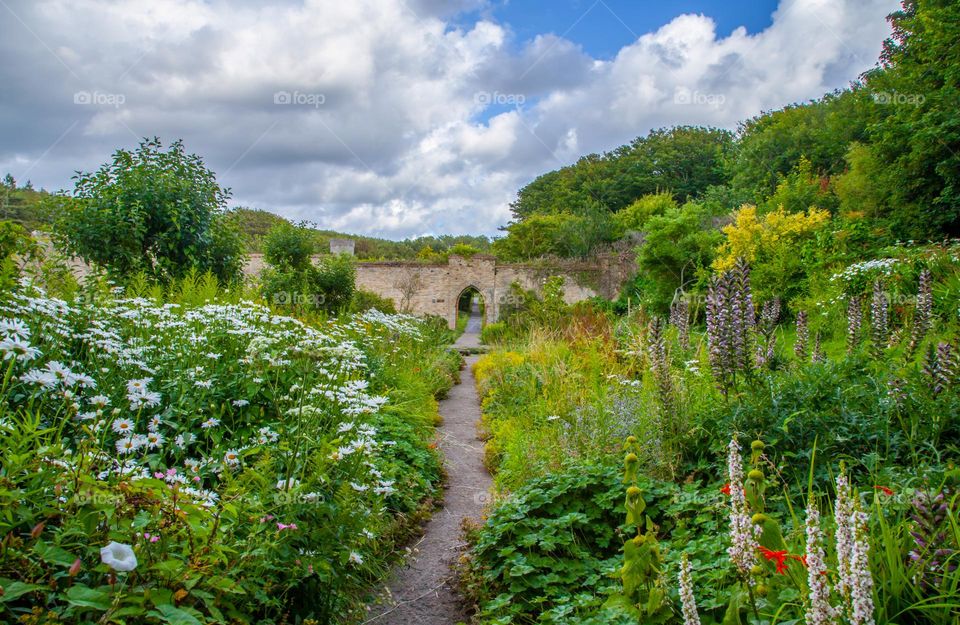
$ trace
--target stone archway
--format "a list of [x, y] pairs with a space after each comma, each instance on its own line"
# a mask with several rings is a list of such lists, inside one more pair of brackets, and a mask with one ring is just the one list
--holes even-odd
[[[479, 287], [475, 283], [470, 283], [460, 289], [456, 296], [451, 299], [454, 307], [453, 317], [456, 326], [464, 314], [470, 315], [473, 314], [471, 303], [475, 306], [481, 318], [481, 323], [485, 325], [489, 320], [490, 309], [489, 296]], [[468, 295], [472, 295], [466, 309], [464, 307], [464, 298]], [[480, 302], [475, 302], [478, 298]]]

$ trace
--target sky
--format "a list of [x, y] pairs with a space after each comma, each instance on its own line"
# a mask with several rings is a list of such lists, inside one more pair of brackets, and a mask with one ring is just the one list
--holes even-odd
[[581, 155], [609, 150], [660, 127], [691, 123], [735, 129], [738, 121], [844, 87], [875, 64], [889, 26], [884, 18], [898, 7], [896, 0], [273, 0], [0, 0], [0, 171], [49, 190], [72, 189], [74, 172], [96, 170], [118, 148], [132, 149], [144, 136], [183, 140], [188, 151], [200, 155], [232, 194], [230, 205], [259, 208], [334, 230], [396, 239], [427, 234], [494, 234], [510, 220], [509, 206], [519, 188], [541, 174], [576, 161]]

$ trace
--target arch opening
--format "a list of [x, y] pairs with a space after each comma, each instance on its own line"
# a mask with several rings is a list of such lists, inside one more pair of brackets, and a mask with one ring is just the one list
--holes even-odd
[[461, 291], [456, 300], [455, 307], [455, 327], [460, 332], [472, 332], [479, 333], [485, 321], [486, 305], [482, 292], [475, 286], [469, 285]]

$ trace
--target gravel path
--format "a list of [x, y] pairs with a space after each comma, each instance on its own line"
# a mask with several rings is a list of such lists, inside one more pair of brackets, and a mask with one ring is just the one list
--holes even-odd
[[[466, 357], [466, 367], [461, 374], [461, 381], [438, 406], [444, 423], [438, 429], [439, 447], [444, 455], [448, 477], [443, 506], [424, 527], [424, 534], [405, 564], [395, 571], [384, 592], [386, 596], [379, 604], [373, 605], [365, 622], [380, 625], [454, 625], [467, 619], [455, 586], [455, 577], [452, 569], [463, 547], [460, 538], [461, 523], [466, 518], [479, 519], [491, 486], [491, 478], [482, 463], [483, 445], [476, 437], [476, 424], [481, 417], [472, 368], [477, 356]], [[462, 335], [456, 346], [461, 346], [461, 341], [476, 342], [477, 323], [474, 332]]]

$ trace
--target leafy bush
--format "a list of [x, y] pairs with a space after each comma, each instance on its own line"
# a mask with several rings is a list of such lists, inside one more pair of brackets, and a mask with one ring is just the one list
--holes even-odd
[[388, 314], [394, 314], [397, 312], [395, 304], [393, 300], [368, 290], [358, 288], [354, 291], [350, 305], [350, 312], [356, 313], [360, 312], [364, 312], [371, 309], [375, 309]]
[[99, 264], [117, 278], [142, 271], [163, 280], [184, 275], [191, 268], [214, 272], [224, 283], [237, 279], [242, 265], [242, 244], [239, 232], [224, 216], [223, 211], [230, 192], [218, 186], [214, 175], [197, 155], [186, 155], [182, 142], [177, 141], [164, 151], [158, 138], [142, 142], [135, 151], [117, 150], [111, 163], [103, 165], [97, 172], [77, 174], [73, 197], [60, 197], [60, 218], [56, 227], [61, 240], [69, 251], [87, 261]]
[[[576, 464], [545, 478], [534, 479], [498, 504], [482, 529], [477, 532], [470, 556], [470, 575], [476, 578], [473, 590], [478, 593], [481, 620], [486, 623], [570, 623], [573, 616], [597, 611], [617, 583], [611, 576], [618, 566], [620, 514], [617, 510], [622, 500], [622, 479], [616, 466]], [[644, 480], [644, 487], [649, 502], [648, 513], [659, 522], [675, 487]]]

